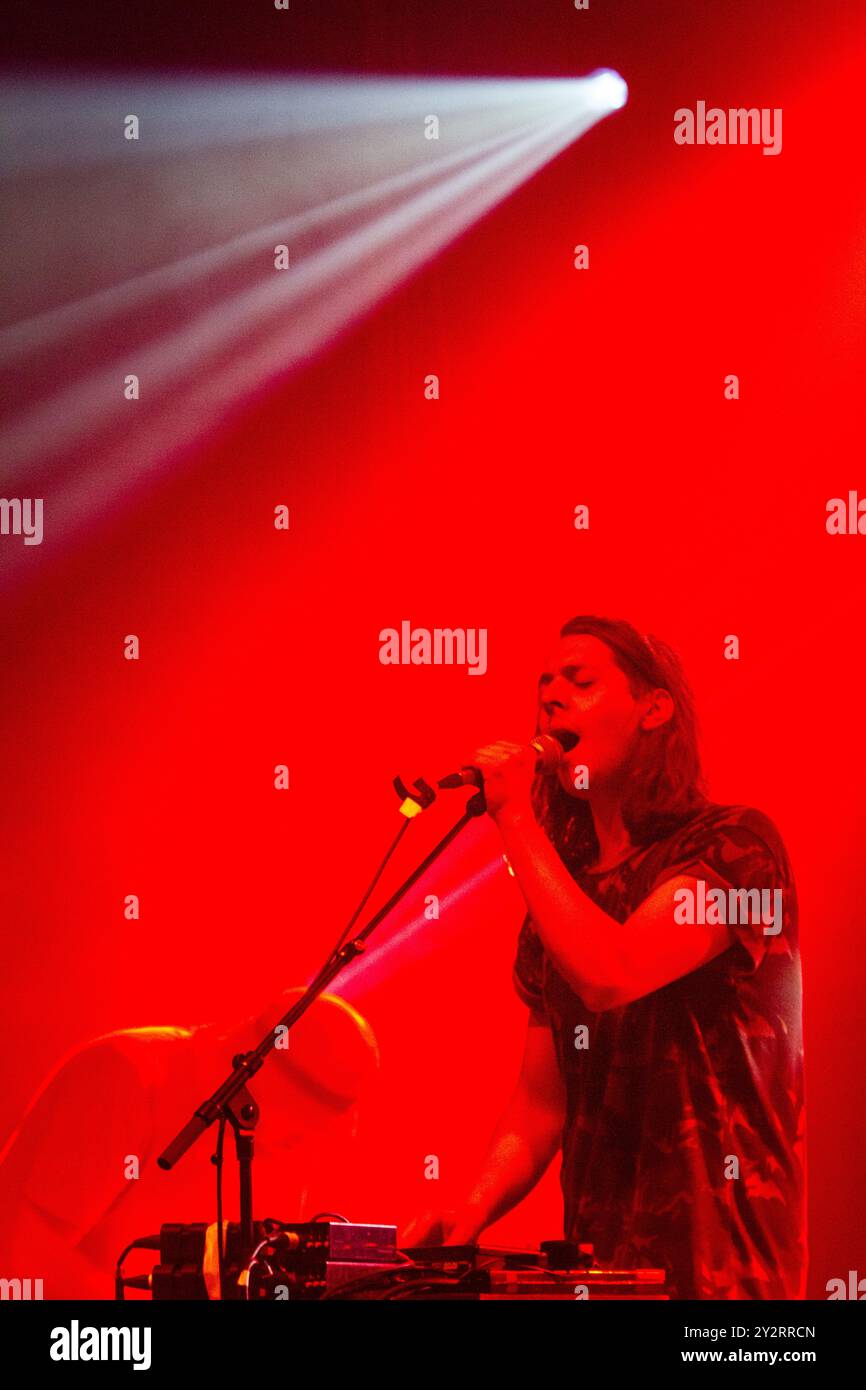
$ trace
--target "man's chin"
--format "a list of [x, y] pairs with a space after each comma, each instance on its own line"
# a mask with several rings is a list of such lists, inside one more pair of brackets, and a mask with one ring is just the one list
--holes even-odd
[[575, 787], [574, 783], [575, 769], [562, 764], [557, 771], [557, 779], [560, 786], [563, 790], [575, 799], [588, 800], [588, 789]]

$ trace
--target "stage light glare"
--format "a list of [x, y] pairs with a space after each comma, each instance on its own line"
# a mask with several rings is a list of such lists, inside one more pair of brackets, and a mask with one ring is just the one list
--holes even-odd
[[[67, 543], [101, 513], [117, 512], [174, 466], [174, 460], [265, 388], [303, 367], [624, 101], [627, 86], [615, 71], [597, 70], [585, 78], [399, 78], [328, 75], [284, 77], [107, 75], [88, 79], [0, 77], [0, 199], [9, 207], [4, 286], [0, 294], [0, 384], [7, 384], [8, 415], [0, 444], [8, 486], [27, 496], [32, 476], [50, 479], [51, 534], [44, 553]], [[0, 586], [34, 569], [33, 554], [23, 549], [1, 555]], [[112, 133], [117, 113], [134, 112], [136, 142]], [[63, 256], [49, 255], [51, 228], [62, 228]]]
[[628, 88], [626, 83], [620, 75], [611, 69], [599, 69], [590, 75], [593, 100], [601, 110], [612, 111], [620, 109], [626, 104], [628, 97]]

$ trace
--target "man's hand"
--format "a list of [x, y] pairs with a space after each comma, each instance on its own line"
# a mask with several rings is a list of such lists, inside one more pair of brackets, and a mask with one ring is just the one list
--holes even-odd
[[455, 1210], [439, 1211], [427, 1210], [414, 1217], [398, 1234], [398, 1248], [428, 1245], [475, 1245], [486, 1223], [482, 1215], [471, 1209], [460, 1211]]
[[496, 820], [508, 816], [525, 814], [532, 817], [531, 791], [538, 754], [530, 746], [501, 741], [476, 751], [468, 765], [477, 767], [483, 776], [485, 798], [489, 814]]

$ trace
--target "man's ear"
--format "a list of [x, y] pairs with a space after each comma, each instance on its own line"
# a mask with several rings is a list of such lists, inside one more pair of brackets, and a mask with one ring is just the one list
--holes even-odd
[[646, 698], [646, 709], [640, 725], [642, 730], [649, 731], [659, 727], [670, 721], [674, 713], [674, 702], [669, 692], [661, 687], [651, 692]]

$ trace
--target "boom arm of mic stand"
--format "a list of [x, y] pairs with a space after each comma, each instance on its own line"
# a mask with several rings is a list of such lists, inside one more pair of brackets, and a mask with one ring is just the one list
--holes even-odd
[[170, 1170], [222, 1113], [227, 1112], [231, 1101], [261, 1067], [274, 1046], [277, 1028], [291, 1028], [350, 960], [364, 952], [366, 940], [462, 830], [474, 819], [487, 810], [483, 792], [479, 790], [467, 803], [464, 813], [396, 891], [388, 901], [355, 938], [334, 954], [307, 988], [304, 994], [272, 1029], [268, 1031], [253, 1051], [235, 1058], [232, 1070], [215, 1092], [197, 1108], [192, 1118], [175, 1137], [157, 1159], [159, 1168]]

